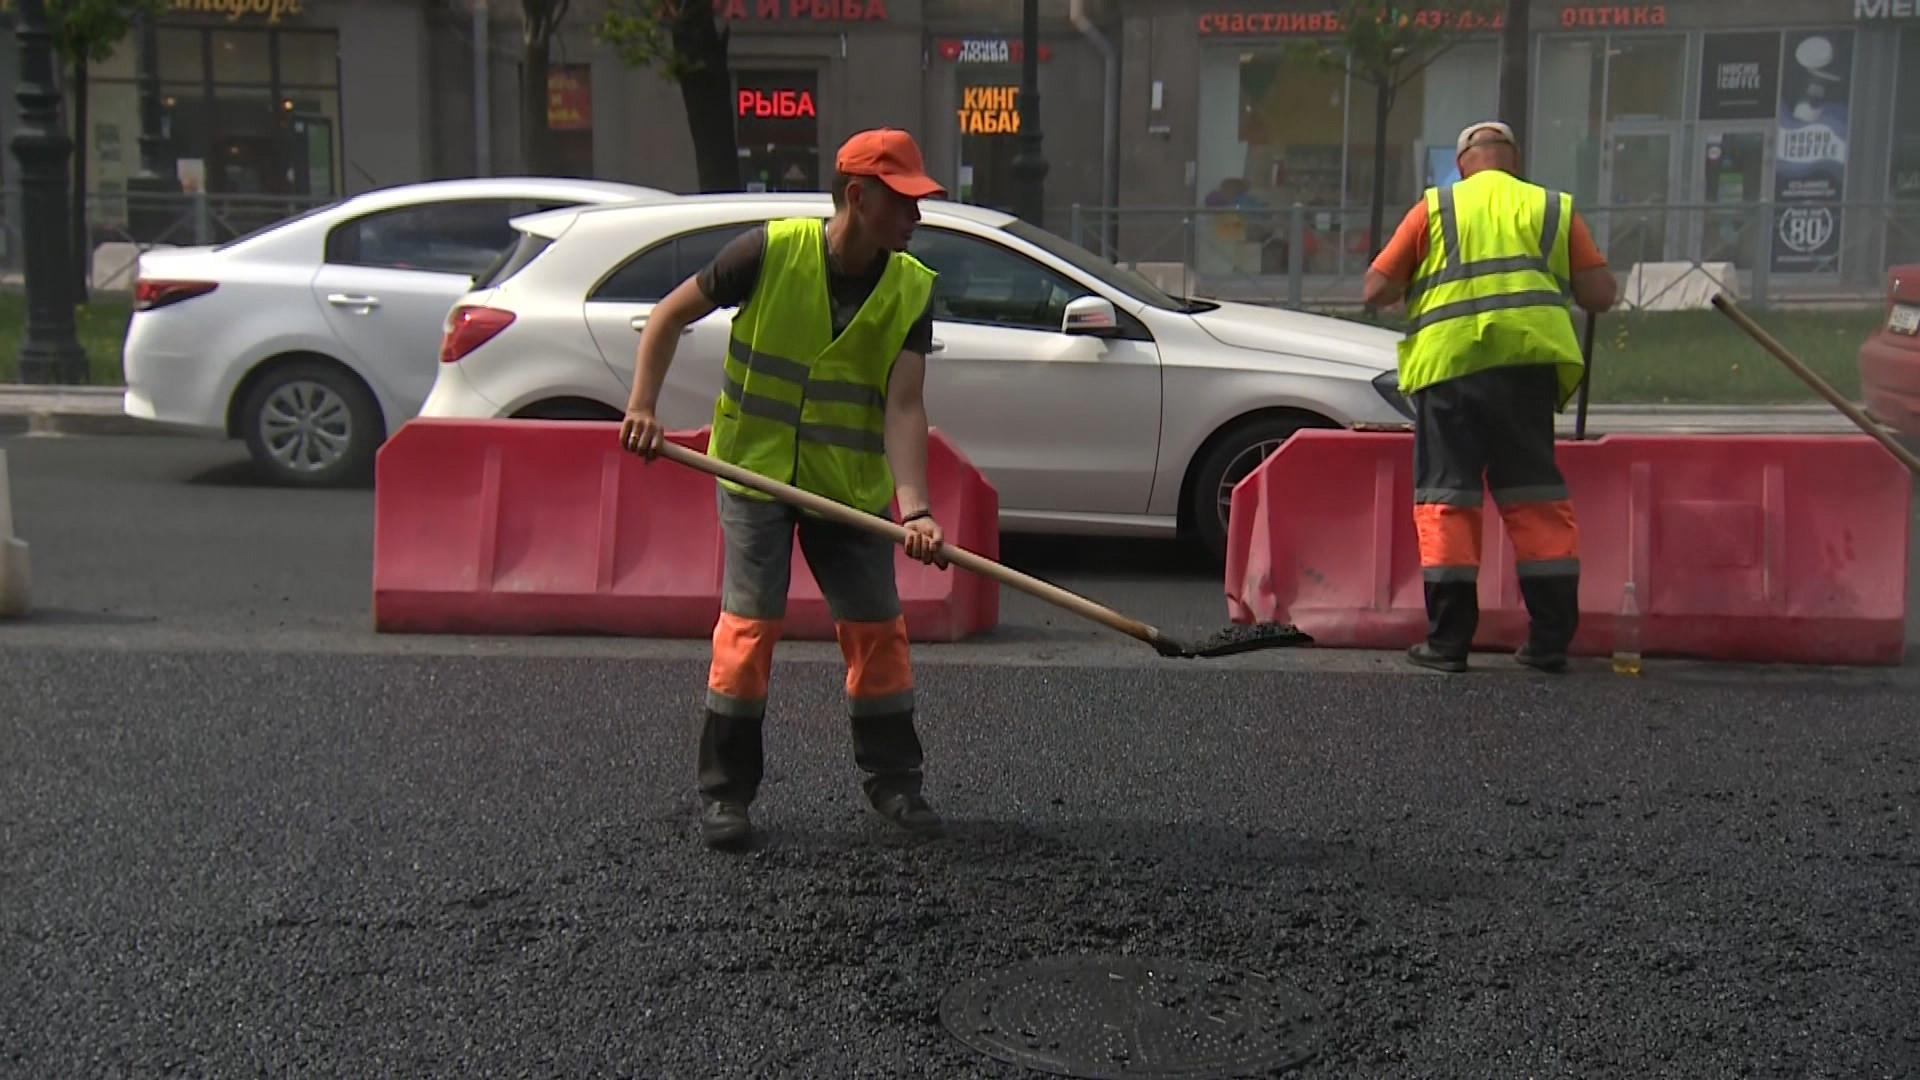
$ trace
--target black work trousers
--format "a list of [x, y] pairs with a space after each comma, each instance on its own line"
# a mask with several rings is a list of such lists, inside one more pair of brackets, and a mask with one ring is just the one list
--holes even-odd
[[1541, 655], [1565, 655], [1577, 628], [1579, 567], [1577, 528], [1569, 493], [1555, 459], [1554, 413], [1559, 394], [1554, 364], [1530, 364], [1490, 369], [1434, 384], [1411, 395], [1416, 410], [1414, 498], [1431, 649], [1448, 657], [1465, 658], [1479, 624], [1478, 579], [1481, 557], [1483, 492], [1489, 489], [1514, 546], [1522, 595], [1530, 617], [1529, 647]]

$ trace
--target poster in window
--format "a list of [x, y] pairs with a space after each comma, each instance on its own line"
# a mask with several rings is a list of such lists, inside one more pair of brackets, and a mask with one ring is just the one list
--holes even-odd
[[1896, 86], [1894, 140], [1889, 181], [1890, 195], [1897, 200], [1920, 200], [1920, 26], [1902, 30], [1899, 65]]
[[1774, 118], [1779, 96], [1778, 86], [1782, 35], [1778, 32], [1708, 33], [1703, 44], [1700, 96], [1700, 119], [1704, 121], [1769, 120]]
[[1837, 204], [1843, 198], [1848, 150], [1850, 84], [1853, 37], [1850, 31], [1818, 30], [1786, 33], [1781, 67], [1774, 197], [1776, 204], [1771, 266], [1774, 272], [1798, 273], [1838, 271], [1842, 214]]

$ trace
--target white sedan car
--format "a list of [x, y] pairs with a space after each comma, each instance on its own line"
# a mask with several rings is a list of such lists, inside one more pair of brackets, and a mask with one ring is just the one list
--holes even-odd
[[[1307, 426], [1405, 425], [1410, 417], [1396, 387], [1396, 333], [1335, 318], [1251, 305], [1176, 298], [1076, 245], [1005, 213], [961, 204], [927, 201], [909, 250], [937, 272], [934, 345], [926, 394], [929, 415], [998, 489], [1003, 530], [1078, 534], [1191, 535], [1217, 558], [1224, 553], [1227, 502], [1232, 486], [1294, 431]], [[439, 373], [422, 417], [619, 418], [629, 394], [639, 330], [655, 304], [743, 230], [781, 216], [832, 214], [826, 194], [685, 195], [669, 204], [573, 209], [517, 218], [520, 246], [450, 312]], [[733, 311], [724, 308], [691, 325], [679, 343], [658, 408], [663, 423], [678, 430], [706, 425], [721, 385]]]
[[123, 357], [125, 414], [180, 429], [244, 439], [256, 464], [280, 482], [309, 486], [332, 484], [365, 474], [385, 436], [417, 413], [433, 382], [437, 351], [448, 309], [520, 236], [508, 223], [515, 217], [555, 208], [673, 198], [659, 189], [589, 180], [527, 177], [436, 181], [371, 191], [309, 211], [217, 246], [158, 248], [142, 253]]

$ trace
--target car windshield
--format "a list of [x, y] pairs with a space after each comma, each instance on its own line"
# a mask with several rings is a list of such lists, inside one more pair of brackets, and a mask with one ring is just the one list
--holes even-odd
[[1142, 302], [1168, 311], [1193, 312], [1212, 309], [1215, 305], [1208, 302], [1173, 297], [1136, 272], [1122, 268], [1086, 249], [1023, 220], [1016, 220], [1004, 226], [1004, 230], [1069, 263], [1081, 271]]

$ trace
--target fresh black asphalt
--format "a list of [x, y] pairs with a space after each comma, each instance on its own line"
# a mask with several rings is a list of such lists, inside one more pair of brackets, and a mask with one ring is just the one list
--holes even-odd
[[707, 852], [695, 842], [690, 761], [700, 665], [26, 650], [7, 656], [4, 837], [1, 1044], [16, 1075], [1019, 1076], [958, 1046], [937, 1022], [939, 999], [956, 980], [1032, 958], [1085, 951], [1196, 959], [1275, 974], [1317, 1000], [1325, 1025], [1308, 1075], [1901, 1076], [1920, 1068], [1920, 749], [1911, 694], [1891, 689], [1788, 691], [1724, 682], [1410, 678], [941, 667], [923, 674], [931, 794], [955, 824], [948, 840], [907, 844], [861, 811], [831, 666], [793, 663], [779, 669], [760, 850], [738, 857]]
[[[1290, 654], [1219, 666], [1137, 659], [1120, 646], [1109, 665], [948, 661], [920, 668], [931, 795], [953, 824], [946, 839], [910, 843], [863, 812], [840, 710], [838, 664], [793, 656], [777, 668], [758, 849], [733, 857], [697, 845], [691, 784], [702, 661], [588, 650], [472, 656], [392, 654], [361, 627], [361, 647], [276, 648], [270, 631], [311, 621], [320, 637], [353, 635], [366, 607], [365, 492], [307, 495], [192, 482], [186, 449], [118, 441], [10, 442], [18, 516], [65, 637], [30, 622], [0, 631], [0, 1074], [11, 1076], [1028, 1076], [960, 1046], [938, 1022], [941, 997], [959, 981], [1036, 958], [1094, 952], [1192, 960], [1269, 973], [1319, 1006], [1308, 1076], [1902, 1076], [1920, 1073], [1920, 723], [1911, 670], [1851, 675], [1655, 665], [1637, 681], [1590, 668], [1556, 680], [1488, 658], [1489, 673], [1464, 679], [1312, 669]], [[1204, 579], [1155, 578], [1135, 597], [1112, 575], [1120, 600], [1159, 611], [1153, 590], [1190, 595], [1194, 619], [1218, 609]], [[259, 630], [255, 647], [141, 634], [167, 623], [216, 636]]]

